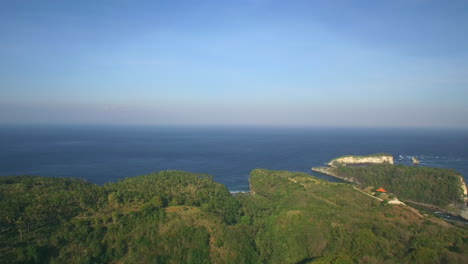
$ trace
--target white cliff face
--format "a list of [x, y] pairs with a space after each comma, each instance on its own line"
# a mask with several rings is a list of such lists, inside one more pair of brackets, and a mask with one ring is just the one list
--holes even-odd
[[464, 197], [465, 197], [465, 201], [467, 201], [468, 203], [467, 195], [468, 197], [468, 192], [466, 184], [463, 177], [461, 175], [460, 177], [460, 187], [462, 188]]
[[340, 163], [345, 165], [350, 164], [384, 164], [382, 163], [390, 164], [394, 164], [393, 157], [394, 156], [385, 156], [381, 155], [383, 156], [369, 156], [365, 157], [353, 156], [348, 156], [335, 159], [328, 163], [329, 166], [335, 167], [335, 163]]

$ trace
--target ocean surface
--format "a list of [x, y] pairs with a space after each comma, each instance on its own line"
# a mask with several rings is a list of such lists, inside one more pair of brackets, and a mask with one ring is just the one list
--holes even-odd
[[248, 191], [248, 177], [251, 170], [257, 168], [306, 172], [330, 180], [335, 179], [311, 172], [310, 168], [323, 165], [332, 158], [344, 155], [363, 155], [383, 152], [392, 154], [398, 164], [410, 164], [412, 155], [421, 160], [420, 166], [428, 166], [455, 169], [467, 179], [468, 173], [468, 130], [431, 129], [337, 128], [225, 127], [171, 127], [115, 126], [11, 126], [2, 125], [0, 129], [0, 175], [33, 175], [83, 178], [93, 183], [102, 184], [125, 178], [163, 170], [180, 170], [212, 174], [216, 181], [224, 184], [232, 191]]

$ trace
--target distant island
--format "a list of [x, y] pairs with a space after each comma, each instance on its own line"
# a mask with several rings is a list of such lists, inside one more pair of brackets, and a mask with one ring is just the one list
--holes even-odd
[[[392, 194], [371, 195], [369, 191], [350, 184], [329, 182], [305, 173], [256, 169], [250, 173], [250, 193], [231, 194], [224, 185], [214, 182], [210, 175], [176, 171], [164, 171], [126, 179], [100, 186], [79, 179], [26, 176], [0, 177], [0, 263], [288, 263], [295, 264], [302, 263], [468, 263], [468, 226], [460, 222], [447, 222], [400, 203], [392, 203]], [[399, 166], [376, 164], [363, 167], [339, 166], [334, 168], [337, 174], [356, 179], [364, 184], [367, 178], [359, 178], [354, 170], [367, 176], [375, 172], [387, 173], [387, 171], [416, 172]], [[424, 177], [440, 177], [437, 185], [452, 188], [452, 173], [445, 174], [429, 170], [417, 171], [416, 175], [428, 172]], [[378, 190], [396, 194], [398, 184], [388, 184], [384, 181], [371, 184], [382, 188]], [[461, 194], [455, 189], [449, 189], [457, 194], [442, 196], [442, 206], [451, 203]], [[430, 194], [436, 191], [429, 187], [422, 187]]]
[[358, 185], [362, 188], [375, 187], [383, 187], [405, 201], [416, 205], [423, 206], [440, 210], [456, 215], [468, 220], [468, 210], [466, 206], [467, 198], [467, 187], [462, 175], [453, 170], [436, 168], [413, 166], [393, 165], [393, 157], [388, 154], [375, 154], [367, 156], [345, 156], [331, 160], [327, 165], [329, 167], [316, 167], [312, 168], [313, 171], [333, 176]]

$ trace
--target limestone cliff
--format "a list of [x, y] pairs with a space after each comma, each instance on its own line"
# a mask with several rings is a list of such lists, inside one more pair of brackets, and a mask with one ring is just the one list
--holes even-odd
[[460, 176], [460, 187], [462, 188], [463, 192], [464, 199], [465, 203], [468, 203], [468, 191], [466, 183], [463, 177], [460, 174], [459, 178]]
[[349, 165], [370, 164], [394, 164], [393, 156], [392, 156], [388, 154], [375, 154], [377, 155], [361, 156], [345, 156], [331, 160], [327, 165], [333, 167], [335, 167], [339, 165]]

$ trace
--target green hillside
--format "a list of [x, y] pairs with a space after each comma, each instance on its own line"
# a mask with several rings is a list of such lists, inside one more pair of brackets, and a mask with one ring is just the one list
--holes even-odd
[[461, 224], [453, 225], [432, 217], [422, 215], [410, 207], [385, 204], [354, 189], [351, 185], [327, 182], [304, 173], [257, 169], [252, 172], [250, 178], [252, 193], [232, 196], [226, 188], [207, 175], [176, 171], [168, 171], [140, 176], [101, 186], [74, 179], [23, 176], [13, 177], [0, 177], [0, 263], [464, 263], [468, 262], [468, 229]]
[[456, 211], [458, 207], [463, 205], [463, 193], [460, 184], [460, 176], [456, 171], [436, 168], [395, 165], [382, 164], [380, 165], [371, 165], [358, 167], [346, 166], [339, 166], [336, 168], [328, 168], [330, 172], [344, 178], [352, 179], [362, 185], [366, 186], [383, 187], [388, 191], [395, 194], [401, 199], [436, 205], [451, 211]]
[[261, 170], [254, 170], [251, 175], [251, 185], [256, 195], [244, 197], [243, 208], [259, 203], [271, 205], [271, 211], [259, 217], [251, 217], [254, 226], [261, 226], [255, 238], [257, 245], [261, 245], [259, 254], [270, 263], [304, 263], [304, 260], [314, 260], [320, 263], [433, 263], [464, 262], [468, 256], [460, 253], [467, 249], [466, 228], [453, 227], [436, 219], [421, 215], [409, 206], [387, 205], [354, 189], [351, 185], [326, 182], [302, 173], [297, 173]]

